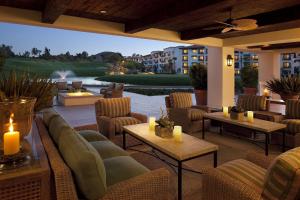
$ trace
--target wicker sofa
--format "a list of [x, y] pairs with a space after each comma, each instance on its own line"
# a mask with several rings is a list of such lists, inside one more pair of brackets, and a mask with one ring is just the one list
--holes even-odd
[[216, 168], [209, 171], [203, 175], [203, 200], [272, 200], [295, 200], [300, 199], [300, 148], [295, 148], [278, 156], [277, 158], [273, 159], [257, 153], [252, 153], [247, 156], [247, 160], [241, 159], [236, 160], [225, 163]]
[[122, 98], [100, 99], [95, 103], [95, 107], [96, 117], [98, 128], [99, 131], [110, 139], [114, 139], [117, 134], [122, 134], [123, 130], [122, 126], [135, 124], [142, 123], [147, 123], [147, 116], [142, 114], [131, 112], [131, 101], [130, 97], [124, 97]]
[[177, 125], [183, 126], [182, 127], [183, 131], [187, 133], [192, 133], [201, 131], [203, 127], [202, 126], [202, 118], [204, 113], [209, 111], [208, 107], [199, 105], [195, 106], [192, 105], [192, 93], [176, 92], [174, 93], [169, 94], [171, 95], [165, 97], [165, 103], [168, 115], [171, 120]]
[[52, 174], [51, 190], [52, 192], [52, 199], [64, 200], [89, 199], [116, 200], [122, 199], [124, 200], [155, 199], [163, 200], [168, 198], [169, 172], [165, 169], [160, 169], [151, 171], [133, 159], [124, 151], [108, 140], [105, 136], [93, 131], [81, 131], [77, 132], [73, 129], [56, 113], [51, 110], [47, 110], [44, 114], [43, 118], [39, 117], [35, 118], [40, 136], [50, 163]]

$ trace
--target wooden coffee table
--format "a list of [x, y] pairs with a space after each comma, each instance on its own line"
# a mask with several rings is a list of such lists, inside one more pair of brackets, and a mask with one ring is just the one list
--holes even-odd
[[[282, 137], [283, 140], [282, 145], [282, 151], [285, 151], [285, 131], [286, 125], [284, 124], [273, 122], [268, 121], [255, 118], [253, 123], [247, 122], [247, 117], [244, 117], [244, 121], [234, 120], [229, 117], [225, 117], [222, 112], [216, 112], [214, 113], [205, 113], [203, 117], [203, 125], [205, 119], [208, 119], [220, 122], [221, 126], [224, 124], [229, 124], [242, 127], [258, 132], [265, 134], [265, 155], [268, 155], [269, 147], [269, 139], [270, 135], [275, 133], [279, 131], [281, 131], [283, 136]], [[203, 128], [202, 133], [202, 137], [204, 140], [205, 136], [205, 131]]]
[[155, 135], [154, 131], [150, 131], [148, 123], [141, 124], [124, 126], [123, 137], [123, 148], [126, 149], [126, 133], [148, 145], [159, 152], [171, 158], [177, 162], [178, 176], [178, 199], [182, 199], [182, 163], [189, 160], [204, 156], [209, 154], [213, 154], [214, 160], [214, 167], [218, 166], [217, 165], [217, 156], [218, 146], [214, 144], [208, 142], [189, 135], [183, 133], [182, 137], [183, 141], [180, 143], [173, 140], [175, 139], [166, 139], [159, 137]]

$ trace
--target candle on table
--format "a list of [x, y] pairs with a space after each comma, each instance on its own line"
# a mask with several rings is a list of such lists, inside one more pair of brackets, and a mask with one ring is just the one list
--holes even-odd
[[13, 128], [13, 120], [11, 117], [9, 120], [9, 132], [4, 133], [3, 139], [4, 147], [4, 155], [12, 155], [18, 153], [20, 148], [20, 133], [18, 131], [14, 131]]
[[248, 122], [253, 123], [254, 121], [254, 115], [253, 111], [247, 111], [247, 114]]
[[149, 117], [149, 129], [150, 131], [154, 131], [155, 129], [155, 128], [156, 122], [155, 124], [156, 118], [154, 117]]
[[223, 113], [225, 117], [228, 117], [229, 115], [228, 111], [228, 107], [224, 106], [223, 107]]
[[266, 87], [263, 92], [264, 96], [268, 96], [266, 97], [270, 96], [270, 95], [269, 91]]
[[174, 126], [173, 133], [174, 140], [177, 142], [182, 142], [182, 127], [180, 126]]

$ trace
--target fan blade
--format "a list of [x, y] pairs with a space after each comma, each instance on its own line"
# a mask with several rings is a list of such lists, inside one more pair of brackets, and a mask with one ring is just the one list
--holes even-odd
[[225, 33], [231, 31], [233, 29], [235, 29], [235, 27], [227, 27], [229, 28], [224, 28], [222, 31], [222, 33]]
[[243, 26], [243, 27], [245, 26], [252, 25], [257, 23], [257, 20], [251, 19], [240, 19], [236, 20], [233, 20], [232, 23], [233, 24], [237, 26]]
[[252, 30], [257, 28], [259, 26], [256, 24], [250, 24], [252, 25], [244, 26], [239, 26], [233, 27], [234, 30], [243, 31]]
[[234, 27], [235, 25], [223, 22], [219, 21], [214, 21], [217, 23], [225, 25], [230, 27]]

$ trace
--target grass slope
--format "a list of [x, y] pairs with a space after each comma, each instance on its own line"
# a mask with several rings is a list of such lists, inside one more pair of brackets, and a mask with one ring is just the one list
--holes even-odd
[[71, 70], [78, 76], [84, 77], [85, 76], [101, 76], [105, 74], [106, 68], [106, 64], [104, 63], [93, 61], [68, 61], [62, 62], [64, 61], [48, 60], [41, 59], [25, 58], [8, 58], [5, 63], [4, 70], [5, 71], [15, 70], [17, 72], [25, 71], [30, 73], [34, 73], [46, 76], [50, 76], [54, 71], [59, 70]]
[[108, 75], [97, 78], [97, 80], [104, 81], [121, 83], [139, 85], [143, 85], [162, 86], [187, 86], [191, 85], [189, 76], [185, 75], [167, 74], [157, 74], [153, 75], [139, 74], [133, 74], [131, 75]]

